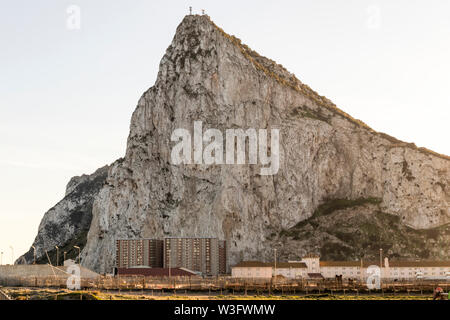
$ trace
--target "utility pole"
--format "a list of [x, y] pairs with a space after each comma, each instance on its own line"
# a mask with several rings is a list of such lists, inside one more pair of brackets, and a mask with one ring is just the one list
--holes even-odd
[[363, 275], [364, 277], [363, 272], [363, 259], [361, 256], [360, 265], [360, 280], [362, 284], [363, 282]]
[[0, 265], [2, 265], [2, 262], [3, 252], [0, 252]]
[[57, 246], [55, 246], [56, 250], [56, 266], [59, 266], [59, 247]]
[[274, 275], [276, 279], [276, 270], [277, 254], [277, 250], [275, 247], [274, 252]]
[[78, 257], [78, 261], [79, 265], [81, 265], [80, 256], [80, 252], [81, 250], [79, 246], [74, 246], [75, 249], [78, 249], [79, 252]]
[[383, 270], [382, 267], [382, 253], [383, 249], [381, 247], [380, 250], [380, 287], [381, 287], [382, 271]]
[[171, 274], [171, 250], [169, 249], [167, 250], [168, 258], [168, 268], [169, 280], [170, 282]]

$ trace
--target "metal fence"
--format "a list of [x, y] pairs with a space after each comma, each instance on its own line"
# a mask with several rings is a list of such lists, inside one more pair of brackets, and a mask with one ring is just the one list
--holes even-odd
[[[239, 293], [247, 294], [249, 292], [256, 294], [285, 294], [334, 293], [355, 294], [377, 292], [394, 294], [398, 293], [419, 294], [431, 292], [438, 286], [442, 287], [446, 293], [450, 288], [450, 281], [409, 281], [383, 282], [379, 290], [370, 290], [364, 282], [343, 280], [339, 281], [332, 279], [315, 280], [301, 279], [258, 279], [223, 277], [206, 278], [198, 277], [155, 277], [133, 276], [101, 276], [95, 279], [81, 279], [81, 288], [85, 289], [100, 290], [128, 291], [142, 290], [183, 292], [192, 291], [203, 291], [232, 294]], [[67, 288], [67, 276], [49, 276], [43, 277], [33, 276], [17, 277], [0, 278], [0, 285], [12, 287], [34, 287]]]

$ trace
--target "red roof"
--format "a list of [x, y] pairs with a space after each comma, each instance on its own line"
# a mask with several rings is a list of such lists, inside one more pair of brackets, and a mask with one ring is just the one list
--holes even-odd
[[[169, 268], [118, 268], [118, 275], [138, 275], [147, 276], [160, 277], [169, 276]], [[197, 274], [187, 269], [179, 268], [170, 268], [170, 276], [192, 276]]]

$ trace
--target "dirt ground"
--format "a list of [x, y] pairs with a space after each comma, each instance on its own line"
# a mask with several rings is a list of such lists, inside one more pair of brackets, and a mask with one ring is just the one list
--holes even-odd
[[325, 294], [275, 295], [233, 294], [223, 294], [203, 292], [165, 292], [148, 290], [142, 291], [91, 291], [87, 290], [77, 291], [72, 291], [65, 289], [39, 288], [8, 287], [1, 289], [7, 294], [14, 299], [19, 300], [432, 300], [432, 294], [428, 293], [415, 295], [403, 293], [391, 294], [363, 294], [359, 295], [351, 294]]

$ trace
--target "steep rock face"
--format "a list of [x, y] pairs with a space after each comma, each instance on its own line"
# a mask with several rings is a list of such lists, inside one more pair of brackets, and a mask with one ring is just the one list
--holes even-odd
[[[319, 205], [331, 199], [349, 199], [372, 198], [380, 199], [376, 206], [358, 206], [358, 212], [366, 218], [376, 210], [398, 218], [398, 223], [413, 229], [428, 229], [448, 224], [450, 220], [449, 200], [450, 162], [448, 158], [376, 132], [339, 110], [327, 99], [318, 95], [273, 61], [260, 56], [213, 24], [207, 16], [187, 16], [180, 25], [172, 42], [162, 59], [156, 84], [143, 94], [132, 117], [125, 158], [112, 165], [105, 185], [94, 202], [92, 223], [82, 257], [84, 265], [97, 271], [109, 271], [115, 261], [114, 240], [119, 237], [212, 236], [228, 240], [231, 265], [242, 259], [269, 259], [274, 246], [280, 246], [282, 256], [298, 257], [308, 250], [319, 251], [324, 242], [308, 241], [295, 245], [295, 240], [280, 233], [311, 217]], [[203, 121], [203, 130], [215, 128], [223, 132], [230, 128], [278, 128], [280, 132], [280, 170], [274, 176], [259, 176], [260, 165], [172, 165], [171, 160], [171, 133], [178, 128], [186, 128], [192, 133], [194, 121]], [[392, 247], [392, 257], [407, 252], [407, 247], [399, 251]], [[442, 252], [449, 257], [448, 243]], [[428, 257], [443, 257], [432, 253]]]
[[[87, 233], [90, 227], [92, 216], [92, 206], [95, 197], [103, 186], [107, 176], [108, 165], [97, 170], [92, 175], [85, 175], [74, 177], [68, 183], [66, 189], [65, 197], [52, 208], [46, 212], [40, 224], [37, 235], [33, 243], [36, 249], [36, 259], [37, 263], [48, 263], [48, 259], [45, 253], [46, 250], [53, 264], [56, 260], [56, 251], [55, 246], [59, 246], [59, 262], [62, 263], [63, 255], [63, 251], [67, 252], [66, 258], [76, 258], [79, 252], [72, 246], [77, 245], [82, 249], [86, 242]], [[33, 247], [30, 250], [18, 259], [15, 263], [22, 264], [30, 264], [34, 262]]]

